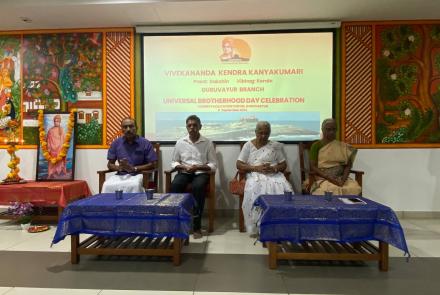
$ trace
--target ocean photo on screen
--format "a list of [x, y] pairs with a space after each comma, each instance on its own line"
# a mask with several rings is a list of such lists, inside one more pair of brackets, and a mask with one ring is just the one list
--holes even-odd
[[[258, 121], [268, 121], [271, 125], [271, 134], [270, 139], [280, 141], [310, 141], [320, 139], [320, 119], [319, 112], [277, 112], [273, 113], [255, 112], [235, 112], [231, 113], [217, 112], [218, 113], [207, 112], [203, 113], [197, 113], [202, 122], [202, 127], [201, 134], [206, 137], [214, 141], [246, 141], [255, 138], [255, 126]], [[186, 118], [194, 113], [178, 112], [160, 112], [156, 114], [156, 140], [161, 141], [175, 141], [187, 134], [185, 123]]]

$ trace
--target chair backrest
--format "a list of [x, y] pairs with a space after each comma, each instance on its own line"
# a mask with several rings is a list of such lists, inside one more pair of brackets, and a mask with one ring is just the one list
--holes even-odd
[[310, 141], [306, 142], [301, 142], [300, 141], [298, 150], [299, 152], [300, 171], [301, 179], [301, 183], [302, 193], [305, 194], [309, 194], [310, 192], [308, 191], [310, 187], [304, 185], [306, 180], [309, 178], [310, 170], [310, 149], [314, 141]]
[[160, 184], [159, 173], [160, 168], [159, 166], [161, 162], [160, 160], [161, 154], [160, 147], [160, 143], [154, 143], [153, 146], [155, 152], [157, 156], [157, 167], [155, 171], [153, 172], [152, 177], [145, 177], [144, 175], [143, 181], [143, 185], [145, 189], [150, 188], [155, 189], [156, 192], [158, 192], [158, 188], [162, 187], [158, 184]]
[[310, 171], [310, 159], [309, 157], [311, 145], [315, 142], [300, 142], [299, 145], [299, 157], [300, 165], [301, 179], [301, 183], [303, 183], [307, 178]]

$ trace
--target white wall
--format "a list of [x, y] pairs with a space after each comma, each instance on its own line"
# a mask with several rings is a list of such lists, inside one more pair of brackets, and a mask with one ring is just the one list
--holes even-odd
[[365, 171], [363, 190], [363, 195], [374, 200], [387, 205], [397, 211], [440, 211], [440, 149], [363, 149], [359, 151], [355, 164], [355, 168]]
[[[389, 206], [398, 211], [440, 211], [440, 149], [361, 149], [358, 153], [354, 168], [365, 171], [363, 190], [364, 196]], [[239, 151], [239, 145], [217, 145], [217, 153], [219, 169], [217, 173], [217, 209], [232, 209], [238, 207], [238, 199], [228, 193], [228, 182], [236, 174], [235, 164]], [[98, 193], [98, 183], [96, 171], [106, 168], [106, 150], [89, 150], [77, 149], [76, 154], [76, 160], [75, 179], [86, 179], [93, 193]], [[36, 150], [18, 150], [17, 155], [21, 157], [20, 174], [24, 179], [35, 179], [36, 169]], [[299, 173], [298, 150], [296, 145], [285, 145], [285, 152], [287, 156], [289, 169], [292, 173], [291, 177], [297, 192], [300, 188], [299, 179]], [[9, 169], [7, 165], [10, 157], [4, 149], [0, 151], [0, 179], [4, 179]], [[173, 146], [161, 146], [161, 167], [169, 168]]]

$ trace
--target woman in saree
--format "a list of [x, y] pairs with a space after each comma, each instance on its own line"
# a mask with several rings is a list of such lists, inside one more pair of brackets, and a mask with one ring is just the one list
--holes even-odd
[[258, 196], [265, 194], [284, 194], [285, 191], [293, 192], [292, 187], [285, 177], [283, 173], [287, 166], [285, 159], [282, 153], [282, 145], [277, 142], [268, 140], [272, 129], [267, 121], [261, 121], [257, 123], [255, 132], [256, 138], [245, 143], [241, 151], [236, 164], [238, 170], [246, 172], [246, 182], [244, 190], [244, 199], [242, 207], [246, 229], [248, 233], [252, 235], [257, 233], [257, 223], [261, 214], [258, 209], [253, 207], [253, 205]]
[[335, 195], [359, 195], [362, 189], [356, 181], [348, 177], [356, 155], [356, 149], [347, 144], [336, 139], [336, 123], [334, 119], [325, 119], [322, 124], [322, 131], [323, 135], [322, 139], [316, 142], [311, 146], [310, 153], [310, 169], [315, 175], [315, 181], [311, 184], [310, 189], [311, 194], [316, 195], [324, 195], [327, 190]]

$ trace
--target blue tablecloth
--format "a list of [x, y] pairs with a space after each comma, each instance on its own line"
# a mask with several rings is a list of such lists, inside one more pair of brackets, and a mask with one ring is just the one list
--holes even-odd
[[[334, 195], [331, 201], [326, 201], [323, 196], [294, 195], [292, 201], [287, 201], [283, 195], [262, 195], [255, 202], [255, 206], [259, 206], [262, 210], [260, 222], [260, 238], [262, 242], [270, 241], [274, 242], [285, 241], [301, 242], [307, 240], [324, 240], [346, 242], [373, 240], [383, 241], [400, 249], [409, 254], [403, 230], [393, 210], [388, 207], [365, 198], [357, 197], [367, 204], [346, 204]], [[341, 196], [342, 199], [356, 196]]]
[[105, 193], [96, 195], [70, 203], [64, 210], [58, 224], [57, 230], [53, 239], [54, 244], [64, 239], [66, 235], [85, 233], [110, 237], [115, 236], [134, 236], [163, 237], [165, 236], [183, 238], [188, 238], [191, 222], [191, 214], [194, 203], [194, 200], [191, 194], [155, 194], [153, 199], [148, 200], [145, 194], [133, 193], [125, 193], [122, 200], [117, 200], [114, 193]]

